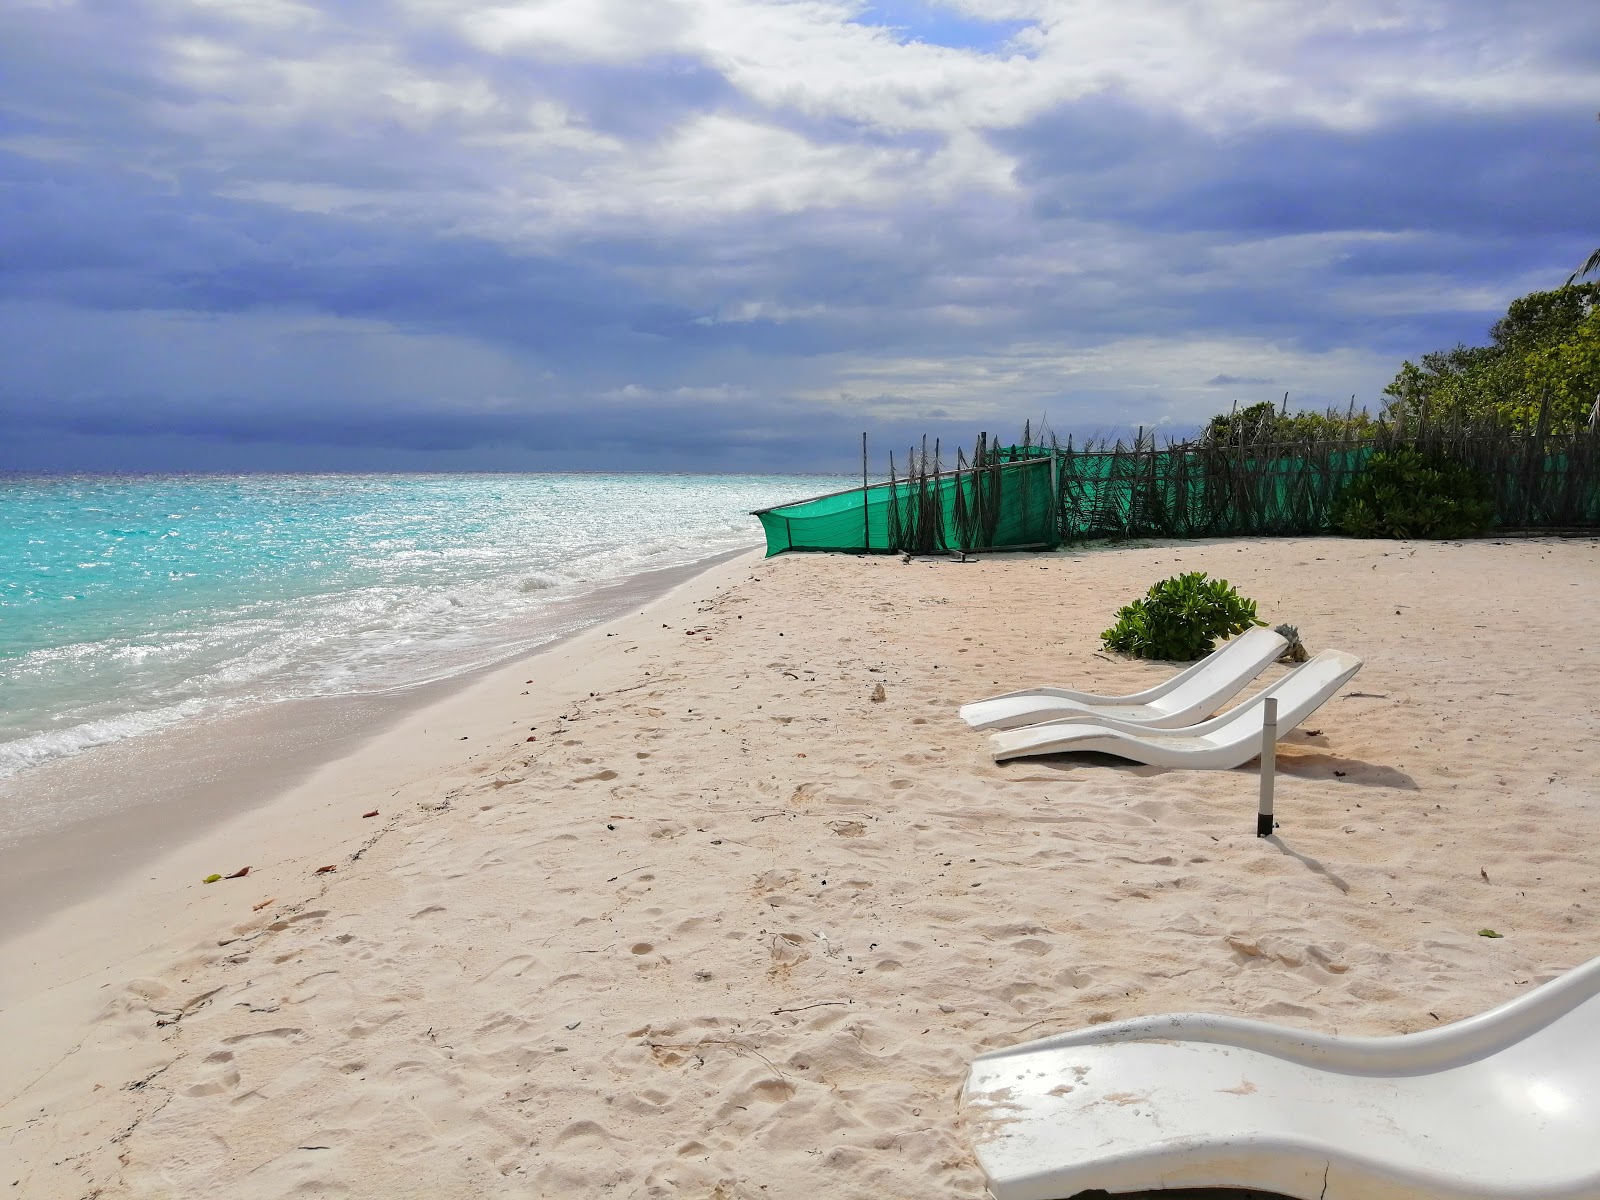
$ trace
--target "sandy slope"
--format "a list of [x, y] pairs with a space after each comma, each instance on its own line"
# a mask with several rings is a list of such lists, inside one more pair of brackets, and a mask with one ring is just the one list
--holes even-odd
[[[1434, 545], [1301, 540], [1188, 544], [953, 563], [808, 556], [726, 563], [648, 611], [511, 669], [324, 773], [273, 808], [275, 842], [238, 847], [235, 857], [267, 864], [247, 879], [206, 889], [174, 934], [100, 992], [92, 1024], [70, 1003], [27, 1010], [40, 1045], [81, 1046], [35, 1074], [0, 1115], [12, 1196], [465, 1196], [976, 1197], [983, 1191], [958, 1120], [956, 1094], [972, 1053], [1088, 1023], [1172, 1009], [1228, 1011], [1333, 1031], [1391, 1034], [1463, 1018], [1600, 953], [1599, 631], [1600, 546], [1590, 540]], [[954, 713], [959, 702], [1034, 681], [1137, 688], [1166, 670], [1098, 656], [1096, 635], [1118, 605], [1179, 568], [1223, 574], [1308, 641], [1362, 654], [1365, 671], [1279, 750], [1281, 844], [1253, 837], [1254, 771], [1188, 773], [1060, 758], [995, 766]], [[341, 814], [334, 850], [294, 856], [295, 806]]]

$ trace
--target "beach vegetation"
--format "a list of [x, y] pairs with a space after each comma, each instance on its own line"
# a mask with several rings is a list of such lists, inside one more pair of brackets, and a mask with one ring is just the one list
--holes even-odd
[[1506, 314], [1491, 327], [1489, 346], [1457, 345], [1454, 349], [1424, 354], [1419, 362], [1406, 361], [1386, 390], [1385, 416], [1393, 420], [1492, 420], [1521, 433], [1574, 430], [1590, 422], [1600, 398], [1600, 283], [1571, 283], [1555, 290], [1531, 293], [1512, 302]]
[[1400, 446], [1374, 453], [1363, 471], [1352, 480], [1335, 505], [1333, 516], [1335, 527], [1352, 537], [1446, 539], [1469, 537], [1485, 532], [1492, 524], [1494, 509], [1489, 484], [1467, 464], [1439, 454], [1427, 454], [1413, 447]]
[[1257, 619], [1255, 602], [1240, 596], [1225, 579], [1209, 579], [1205, 572], [1189, 572], [1167, 578], [1151, 586], [1145, 595], [1117, 611], [1117, 623], [1100, 635], [1106, 648], [1135, 657], [1168, 661], [1190, 661], [1212, 652], [1218, 639], [1235, 635], [1264, 622]]
[[1208, 449], [1341, 440], [1347, 437], [1360, 438], [1369, 435], [1376, 421], [1365, 409], [1356, 409], [1353, 402], [1345, 412], [1330, 408], [1322, 412], [1310, 411], [1288, 412], [1286, 396], [1282, 407], [1268, 401], [1212, 416], [1200, 437], [1200, 447]]

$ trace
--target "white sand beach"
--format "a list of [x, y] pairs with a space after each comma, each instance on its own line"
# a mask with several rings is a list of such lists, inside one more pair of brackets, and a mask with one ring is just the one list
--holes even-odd
[[[716, 566], [639, 611], [497, 671], [395, 725], [261, 805], [15, 935], [0, 948], [0, 1191], [18, 1197], [718, 1197], [724, 1200], [983, 1196], [956, 1101], [968, 1061], [978, 1052], [1097, 1022], [1165, 1011], [1221, 1011], [1336, 1033], [1394, 1034], [1460, 1020], [1600, 955], [1600, 540], [1541, 538], [1450, 544], [1303, 539], [1196, 542], [999, 556], [973, 563], [831, 556], [740, 557]], [[1334, 646], [1366, 659], [1359, 676], [1278, 747], [1278, 839], [1255, 838], [1256, 771], [1182, 772], [1065, 757], [996, 765], [955, 713], [959, 703], [1038, 682], [1134, 691], [1172, 670], [1104, 654], [1097, 634], [1151, 582], [1185, 569], [1230, 579], [1270, 623], [1296, 623], [1311, 651]]]

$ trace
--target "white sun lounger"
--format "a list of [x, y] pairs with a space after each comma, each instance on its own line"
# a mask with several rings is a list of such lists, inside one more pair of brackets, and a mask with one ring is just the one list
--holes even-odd
[[1081, 716], [1106, 717], [1157, 727], [1184, 727], [1212, 715], [1285, 651], [1288, 643], [1279, 633], [1257, 626], [1228, 641], [1222, 647], [1152, 688], [1126, 696], [1106, 696], [1053, 687], [1027, 689], [963, 705], [958, 714], [976, 729], [1009, 729], [1053, 720], [1076, 719]]
[[1107, 753], [1151, 765], [1199, 769], [1228, 769], [1240, 766], [1259, 753], [1264, 722], [1264, 700], [1269, 697], [1278, 698], [1278, 739], [1317, 709], [1360, 669], [1363, 660], [1341, 651], [1324, 650], [1245, 703], [1220, 716], [1186, 728], [1168, 730], [1105, 718], [1097, 725], [1068, 720], [1043, 723], [992, 735], [993, 757], [997, 761], [1026, 756], [1089, 751]]
[[1341, 1038], [1222, 1016], [1170, 1015], [1115, 1022], [983, 1055], [973, 1061], [963, 1102], [978, 1160], [995, 1200], [1053, 1200], [1095, 1188], [1115, 1193], [1176, 1188], [1258, 1188], [1301, 1200], [1591, 1200], [1600, 1195], [1600, 963], [1600, 957], [1489, 1012], [1440, 1028], [1403, 1036]]

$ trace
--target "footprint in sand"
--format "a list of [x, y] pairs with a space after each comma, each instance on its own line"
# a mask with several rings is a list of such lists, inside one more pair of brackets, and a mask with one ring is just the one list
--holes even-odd
[[229, 1065], [219, 1075], [212, 1079], [190, 1085], [182, 1089], [182, 1095], [196, 1098], [221, 1094], [235, 1090], [240, 1082], [240, 1075], [237, 1069]]
[[612, 1140], [612, 1135], [604, 1128], [592, 1120], [580, 1120], [568, 1126], [559, 1133], [554, 1140], [556, 1145], [563, 1145], [576, 1141], [588, 1141], [592, 1143], [603, 1143]]
[[787, 1080], [777, 1079], [765, 1079], [751, 1086], [746, 1094], [757, 1100], [772, 1104], [785, 1103], [794, 1096], [796, 1090], [795, 1085]]
[[1035, 956], [1043, 956], [1051, 953], [1053, 947], [1047, 942], [1034, 938], [1027, 938], [1011, 944], [1011, 949]]
[[765, 871], [756, 877], [753, 891], [758, 895], [774, 892], [789, 887], [801, 876], [799, 870], [775, 868]]
[[258, 1040], [299, 1042], [304, 1040], [304, 1029], [297, 1027], [282, 1027], [272, 1029], [247, 1033], [224, 1038], [223, 1043], [230, 1046]]
[[754, 1104], [780, 1105], [792, 1099], [796, 1091], [795, 1085], [786, 1079], [768, 1076], [755, 1081], [731, 1095], [717, 1110], [718, 1118], [725, 1119], [749, 1110]]
[[797, 933], [774, 934], [770, 939], [768, 947], [771, 964], [767, 973], [769, 978], [777, 979], [787, 975], [811, 957], [810, 951], [804, 947], [808, 939], [805, 935]]

